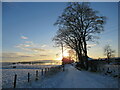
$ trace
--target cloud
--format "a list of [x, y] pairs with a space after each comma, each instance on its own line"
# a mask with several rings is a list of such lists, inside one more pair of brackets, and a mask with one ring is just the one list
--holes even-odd
[[20, 48], [31, 47], [33, 45], [25, 44], [18, 44], [20, 45], [16, 45], [16, 47]]
[[[35, 44], [31, 41], [26, 41], [22, 44], [17, 45], [14, 47], [27, 51], [37, 52], [37, 53], [42, 51], [46, 51], [45, 49], [42, 49], [42, 47], [46, 47], [48, 45], [43, 45], [41, 46], [37, 44]], [[48, 51], [50, 50], [47, 50], [47, 52]]]
[[19, 48], [23, 50], [30, 51], [30, 47], [31, 49], [34, 45], [32, 41], [26, 41], [22, 44], [17, 45], [14, 47]]
[[19, 57], [30, 57], [32, 56], [24, 55], [22, 56]]
[[29, 38], [25, 36], [21, 36], [21, 39], [27, 39]]
[[48, 45], [42, 45], [41, 47], [43, 48], [47, 46]]
[[89, 44], [86, 46], [91, 47], [96, 46], [96, 44]]
[[31, 50], [36, 52], [43, 51], [47, 51], [45, 49], [37, 48], [28, 48]]
[[39, 55], [43, 57], [49, 56], [47, 55]]
[[51, 59], [49, 57], [52, 55], [42, 54], [37, 54], [39, 53], [34, 54], [19, 52], [13, 52], [15, 53], [11, 52], [9, 53], [5, 52], [3, 53], [2, 54], [2, 59], [3, 63], [5, 61], [11, 62], [9, 61], [18, 61], [16, 62], [21, 61], [19, 62], [24, 61], [30, 61], [41, 60], [45, 60], [43, 59], [47, 60], [45, 59]]
[[25, 43], [32, 44], [34, 43], [31, 41], [25, 41]]
[[15, 53], [2, 53], [2, 58], [14, 58], [27, 57], [32, 57], [34, 55], [28, 55], [27, 53], [27, 55], [23, 53], [17, 52], [13, 52]]
[[17, 53], [2, 53], [2, 58], [13, 58], [17, 57]]
[[17, 45], [14, 47], [19, 48], [26, 51], [30, 51], [37, 52], [45, 51], [47, 50], [39, 48], [33, 47], [31, 46], [33, 45], [25, 44], [21, 44]]

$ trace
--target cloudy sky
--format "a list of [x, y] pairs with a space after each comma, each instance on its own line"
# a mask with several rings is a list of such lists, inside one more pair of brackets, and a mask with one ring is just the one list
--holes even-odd
[[[60, 14], [62, 13], [64, 8], [66, 7], [67, 3], [63, 2], [55, 3], [51, 2], [47, 3], [40, 2], [34, 3], [26, 2], [20, 3], [15, 3], [11, 2], [7, 3], [3, 3], [2, 11], [2, 15], [3, 21], [2, 20], [3, 29], [2, 33], [3, 57], [3, 61], [24, 61], [43, 60], [55, 60], [61, 57], [61, 53], [60, 48], [53, 47], [54, 45], [54, 41], [53, 43], [52, 39], [56, 33], [58, 27], [57, 27], [53, 25], [57, 19]], [[103, 49], [106, 44], [110, 44], [113, 49], [116, 50], [116, 55], [117, 57], [118, 45], [118, 7], [116, 2], [112, 3], [109, 2], [105, 3], [99, 2], [97, 3], [91, 3], [91, 7], [94, 9], [99, 11], [101, 16], [102, 15], [103, 15], [107, 17], [107, 22], [105, 25], [105, 32], [104, 32], [100, 35], [100, 39], [98, 40], [99, 44], [97, 43], [88, 43], [88, 45], [92, 48], [89, 48], [88, 53], [90, 57], [94, 58], [105, 57], [103, 54]]]

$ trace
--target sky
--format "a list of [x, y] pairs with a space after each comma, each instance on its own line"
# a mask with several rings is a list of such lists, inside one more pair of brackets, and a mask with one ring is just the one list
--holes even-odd
[[[61, 57], [61, 49], [53, 46], [56, 46], [52, 40], [52, 39], [55, 35], [58, 29], [59, 28], [53, 25], [57, 19], [62, 13], [67, 4], [68, 3], [62, 2], [35, 2], [37, 3], [29, 2], [7, 2], [3, 2], [2, 7], [2, 58], [3, 62], [14, 61], [26, 61], [45, 60], [56, 60]], [[92, 1], [91, 6], [94, 10], [96, 10], [100, 12], [99, 16], [100, 15], [102, 15], [107, 17], [107, 21], [105, 25], [104, 24], [105, 30], [102, 34], [98, 35], [101, 38], [98, 40], [99, 44], [94, 42], [88, 42], [88, 46], [92, 46], [88, 50], [88, 56], [92, 58], [101, 58], [105, 57], [103, 53], [104, 49], [103, 49], [106, 44], [110, 44], [112, 48], [112, 49], [116, 50], [116, 57], [118, 53], [118, 7], [117, 2], [99, 2], [93, 3]], [[64, 55], [67, 54], [67, 50], [64, 50]]]

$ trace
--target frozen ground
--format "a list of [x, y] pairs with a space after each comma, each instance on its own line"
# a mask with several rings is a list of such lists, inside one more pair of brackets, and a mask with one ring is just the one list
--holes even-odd
[[59, 73], [54, 76], [47, 78], [42, 81], [39, 81], [31, 83], [32, 84], [28, 87], [31, 88], [118, 88], [118, 79], [116, 78], [114, 78], [107, 76], [96, 73], [94, 73], [86, 71], [80, 71], [76, 69], [72, 66], [70, 65], [66, 65], [65, 70], [66, 71], [62, 72]]
[[[66, 65], [65, 67], [65, 71], [64, 72], [62, 71], [58, 73], [57, 73], [54, 75], [50, 75], [42, 77], [39, 74], [39, 80], [37, 81], [35, 81], [35, 70], [37, 69], [3, 69], [3, 87], [6, 88], [13, 87], [13, 81], [15, 72], [18, 76], [17, 84], [16, 87], [19, 88], [118, 88], [118, 78], [114, 78], [109, 76], [98, 73], [96, 73], [85, 71], [80, 71], [75, 68], [74, 67], [70, 65]], [[27, 73], [30, 72], [31, 74], [31, 82], [28, 83], [27, 80]], [[40, 70], [39, 71], [40, 73]]]

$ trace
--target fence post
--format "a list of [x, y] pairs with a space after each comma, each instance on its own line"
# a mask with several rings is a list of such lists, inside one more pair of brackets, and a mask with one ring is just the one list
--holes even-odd
[[38, 80], [38, 69], [36, 72], [36, 80]]
[[109, 66], [108, 68], [108, 73], [109, 71]]
[[48, 71], [49, 73], [49, 69], [48, 67]]
[[47, 72], [47, 68], [45, 68], [45, 75]]
[[103, 71], [104, 73], [104, 69], [103, 67]]
[[45, 67], [44, 74], [46, 74], [46, 69]]
[[14, 82], [14, 88], [16, 88], [16, 83], [17, 75], [15, 73]]
[[63, 71], [65, 71], [65, 68], [63, 64]]
[[41, 71], [42, 77], [43, 75], [43, 68]]
[[47, 71], [48, 73], [49, 75], [49, 67]]
[[28, 73], [28, 83], [30, 80], [30, 73]]

